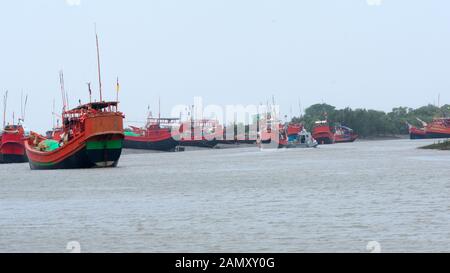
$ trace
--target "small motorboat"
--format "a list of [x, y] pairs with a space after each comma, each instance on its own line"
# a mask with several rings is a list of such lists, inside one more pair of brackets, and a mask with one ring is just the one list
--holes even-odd
[[312, 134], [304, 129], [301, 132], [296, 135], [292, 135], [290, 136], [286, 145], [286, 148], [316, 148], [319, 144], [312, 136]]

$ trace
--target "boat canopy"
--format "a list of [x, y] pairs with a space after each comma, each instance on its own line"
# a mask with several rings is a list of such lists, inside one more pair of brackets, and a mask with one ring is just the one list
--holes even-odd
[[90, 103], [82, 105], [81, 105], [71, 110], [72, 111], [83, 110], [87, 110], [91, 109], [98, 110], [104, 109], [110, 107], [110, 106], [117, 107], [118, 103], [119, 102], [92, 102], [94, 103]]

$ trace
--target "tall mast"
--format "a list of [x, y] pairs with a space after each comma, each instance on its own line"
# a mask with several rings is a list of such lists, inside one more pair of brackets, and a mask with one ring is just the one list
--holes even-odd
[[55, 125], [55, 99], [53, 99], [52, 114], [52, 129], [54, 130], [56, 128]]
[[119, 96], [120, 88], [119, 77], [117, 77], [116, 86], [116, 101], [118, 104], [119, 100]]
[[160, 124], [161, 114], [161, 99], [159, 96], [158, 106], [159, 110], [158, 108], [158, 124]]
[[25, 122], [26, 108], [27, 107], [28, 95], [27, 96], [26, 94], [25, 99], [23, 106], [22, 115], [22, 119], [21, 117], [22, 122]]
[[21, 117], [19, 118], [19, 122], [20, 124], [20, 120], [23, 119], [23, 90], [21, 90], [21, 103], [20, 108], [21, 106], [21, 111], [20, 113]]
[[3, 107], [4, 105], [3, 120], [3, 128], [5, 128], [6, 124], [6, 111], [7, 105], [8, 91], [6, 91], [4, 97], [4, 103]]
[[303, 114], [302, 103], [301, 104], [301, 100], [299, 97], [298, 101], [299, 109], [299, 118], [302, 118]]
[[62, 69], [60, 72], [60, 85], [62, 98], [63, 108], [63, 112], [65, 112], [66, 111], [67, 103], [66, 97], [66, 93], [64, 85], [64, 77]]
[[102, 89], [101, 72], [100, 56], [99, 41], [97, 31], [95, 28], [96, 38], [97, 56], [98, 74], [99, 86], [100, 102], [104, 101], [103, 100], [102, 95]]

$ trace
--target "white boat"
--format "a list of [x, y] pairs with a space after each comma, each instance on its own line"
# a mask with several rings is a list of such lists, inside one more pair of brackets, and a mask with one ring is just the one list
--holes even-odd
[[316, 148], [319, 144], [312, 136], [312, 134], [304, 129], [296, 136], [292, 137], [290, 137], [287, 146], [286, 144], [286, 148]]

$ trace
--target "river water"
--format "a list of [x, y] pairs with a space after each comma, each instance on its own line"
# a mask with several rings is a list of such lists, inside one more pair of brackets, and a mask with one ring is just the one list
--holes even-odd
[[27, 164], [0, 165], [0, 252], [66, 252], [67, 242], [78, 241], [82, 252], [367, 252], [368, 241], [378, 241], [383, 252], [450, 252], [450, 152], [416, 149], [433, 141], [390, 140], [362, 142], [325, 146], [314, 149], [267, 151], [251, 148], [206, 150], [175, 153], [125, 153], [117, 169], [62, 170], [58, 171], [31, 171]]

